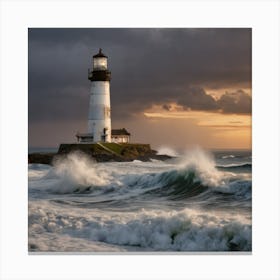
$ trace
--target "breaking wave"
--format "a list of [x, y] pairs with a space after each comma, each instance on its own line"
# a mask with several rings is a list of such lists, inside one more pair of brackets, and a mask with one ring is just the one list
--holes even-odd
[[92, 241], [104, 242], [104, 243], [131, 247], [148, 250], [165, 251], [251, 251], [251, 239], [252, 229], [249, 221], [241, 217], [237, 218], [233, 221], [230, 215], [221, 217], [218, 213], [202, 213], [192, 210], [174, 211], [170, 212], [162, 211], [141, 211], [137, 213], [125, 213], [121, 216], [115, 217], [114, 213], [106, 215], [98, 213], [91, 215], [76, 216], [65, 211], [58, 215], [54, 209], [49, 206], [47, 211], [41, 206], [37, 208], [33, 208], [29, 217], [30, 226], [29, 230], [38, 234], [53, 233], [64, 234], [78, 238], [85, 238]]
[[[96, 164], [85, 155], [78, 153], [71, 154], [66, 157], [56, 161], [53, 168], [47, 169], [37, 175], [46, 174], [34, 186], [31, 179], [30, 186], [38, 190], [56, 194], [69, 194], [73, 193], [86, 194], [93, 196], [99, 195], [103, 193], [115, 193], [119, 199], [144, 195], [162, 196], [174, 200], [187, 199], [204, 193], [209, 196], [214, 192], [221, 192], [234, 195], [235, 193], [242, 194], [247, 198], [251, 192], [251, 182], [243, 180], [229, 173], [220, 171], [215, 167], [215, 163], [212, 157], [200, 150], [195, 150], [186, 154], [175, 166], [167, 166], [164, 171], [162, 169], [156, 170], [157, 166], [163, 167], [161, 162], [148, 164], [140, 162], [136, 162], [130, 163], [130, 170], [125, 166], [120, 164], [108, 168], [108, 164]], [[148, 168], [145, 172], [138, 173], [138, 168], [143, 168], [143, 164]], [[32, 178], [34, 172], [41, 172], [34, 170], [30, 165], [30, 173]], [[236, 168], [236, 166], [232, 167], [220, 167], [221, 169]], [[155, 171], [150, 168], [153, 164]]]

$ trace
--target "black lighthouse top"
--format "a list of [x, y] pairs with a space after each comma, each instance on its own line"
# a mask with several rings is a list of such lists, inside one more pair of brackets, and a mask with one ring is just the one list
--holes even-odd
[[93, 58], [103, 57], [107, 58], [107, 56], [102, 53], [102, 49], [100, 47], [99, 49], [99, 53], [93, 56]]
[[92, 71], [88, 70], [88, 79], [91, 81], [110, 81], [111, 79], [111, 73], [107, 68], [107, 56], [102, 53], [102, 49], [100, 47], [99, 52], [99, 53], [93, 56], [93, 69], [91, 70]]

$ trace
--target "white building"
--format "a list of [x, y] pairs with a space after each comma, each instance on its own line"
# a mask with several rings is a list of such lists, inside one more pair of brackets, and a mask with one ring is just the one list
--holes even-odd
[[107, 67], [107, 56], [103, 54], [101, 49], [99, 49], [99, 53], [93, 56], [93, 70], [88, 72], [88, 79], [91, 81], [90, 98], [88, 120], [88, 133], [77, 133], [76, 136], [79, 143], [100, 142], [128, 143], [130, 139], [130, 134], [124, 129], [119, 129], [111, 130], [111, 121], [110, 94], [110, 87], [111, 73]]
[[117, 143], [129, 143], [130, 141], [130, 133], [124, 128], [120, 129], [112, 129], [111, 134], [111, 138], [112, 142]]

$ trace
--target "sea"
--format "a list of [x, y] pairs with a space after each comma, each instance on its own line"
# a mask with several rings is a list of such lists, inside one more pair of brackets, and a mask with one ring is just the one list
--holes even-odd
[[168, 148], [160, 148], [158, 154], [170, 154], [174, 158], [164, 161], [152, 159], [148, 162], [136, 160], [129, 162], [111, 162], [97, 163], [86, 155], [78, 152], [70, 154], [66, 157], [55, 162], [53, 166], [41, 164], [28, 164], [28, 249], [30, 253], [126, 253], [164, 253], [175, 252], [180, 253], [244, 252], [252, 252], [252, 159], [250, 150], [205, 151], [199, 148], [179, 152]]

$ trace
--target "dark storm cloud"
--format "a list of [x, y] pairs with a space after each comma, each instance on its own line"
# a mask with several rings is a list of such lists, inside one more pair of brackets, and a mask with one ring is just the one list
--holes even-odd
[[[195, 110], [214, 111], [218, 111], [225, 114], [229, 113], [242, 114], [251, 114], [252, 106], [252, 101], [251, 96], [246, 93], [242, 90], [238, 90], [234, 92], [222, 94], [220, 98], [216, 100], [212, 96], [207, 94], [203, 88], [197, 87], [191, 87], [186, 90], [179, 98], [174, 100], [177, 104], [182, 106], [186, 110]], [[172, 108], [172, 106], [168, 104], [165, 104], [161, 107], [169, 112]]]
[[198, 110], [216, 110], [219, 108], [215, 100], [212, 96], [206, 94], [206, 93], [203, 88], [197, 87], [191, 87], [181, 95], [181, 96], [178, 100], [178, 104], [183, 106], [183, 107], [187, 109]]
[[250, 114], [252, 109], [252, 101], [250, 96], [243, 91], [242, 90], [238, 90], [238, 91], [230, 93], [226, 93], [220, 97], [220, 98], [217, 102], [218, 106], [221, 108], [222, 112], [227, 113], [246, 114]]
[[222, 88], [229, 84], [234, 85], [244, 84], [251, 85], [251, 29], [245, 29], [103, 29], [99, 29], [29, 29], [29, 121], [86, 119], [87, 115], [90, 83], [87, 79], [87, 68], [91, 68], [91, 58], [101, 46], [104, 52], [109, 58], [109, 67], [112, 72], [111, 91], [112, 115], [113, 119], [127, 118], [133, 114], [141, 111], [155, 103], [167, 104], [172, 101], [191, 109], [210, 110], [221, 109], [225, 112], [233, 111], [237, 113], [248, 112], [249, 99], [242, 93], [238, 97], [228, 94], [217, 102], [202, 89], [205, 87]]

